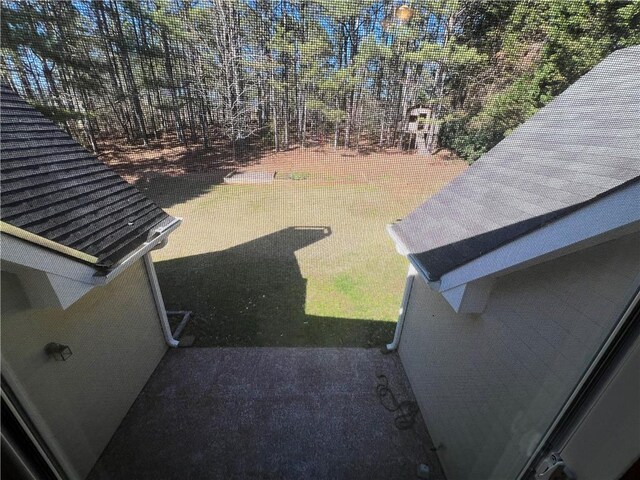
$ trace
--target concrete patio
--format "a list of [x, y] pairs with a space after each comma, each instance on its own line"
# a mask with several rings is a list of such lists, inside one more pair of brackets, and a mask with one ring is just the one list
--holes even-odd
[[418, 465], [426, 462], [431, 469], [430, 480], [444, 479], [420, 413], [412, 429], [400, 430], [395, 426], [394, 415], [382, 406], [376, 394], [377, 375], [386, 375], [398, 401], [414, 399], [396, 354], [383, 355], [376, 349], [344, 348], [190, 348], [169, 351], [133, 405], [89, 476], [90, 479], [223, 479], [240, 478], [263, 479], [415, 479]]

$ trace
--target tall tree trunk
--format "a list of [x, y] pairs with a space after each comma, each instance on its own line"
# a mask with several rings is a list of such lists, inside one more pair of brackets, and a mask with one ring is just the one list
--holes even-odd
[[85, 92], [82, 99], [83, 122], [83, 126], [88, 139], [94, 154], [98, 154], [98, 148], [95, 136], [91, 122], [88, 114], [86, 104], [87, 106], [88, 100]]
[[199, 115], [203, 138], [203, 146], [207, 149], [209, 146], [209, 141], [208, 128], [206, 116], [206, 108], [203, 96], [200, 100], [200, 104]]
[[[126, 123], [126, 118], [121, 109], [116, 108], [115, 102], [120, 102], [125, 96], [118, 78], [118, 74], [115, 59], [115, 55], [110, 40], [110, 34], [105, 10], [105, 6], [103, 2], [92, 2], [91, 6], [94, 10], [98, 30], [107, 63], [107, 70], [112, 88], [111, 95], [107, 95], [107, 100], [122, 130], [122, 134], [126, 137], [128, 142], [132, 140], [131, 132]], [[111, 98], [115, 95], [115, 101]]]
[[[437, 103], [433, 119], [433, 123], [427, 141], [427, 149], [429, 154], [434, 153], [438, 148], [440, 125], [442, 113], [444, 96], [444, 91], [447, 69], [446, 60], [441, 60], [437, 66], [435, 83]], [[451, 35], [454, 30], [456, 21], [459, 14], [459, 13], [453, 13], [447, 18], [442, 47], [445, 51], [448, 48]]]
[[347, 116], [345, 128], [344, 141], [344, 147], [348, 149], [351, 145], [351, 130], [353, 122], [353, 115], [354, 95], [354, 91], [352, 88], [348, 95], [347, 100]]
[[140, 5], [137, 6], [138, 20], [141, 30], [140, 36], [134, 22], [132, 26], [137, 52], [140, 57], [142, 57], [139, 63], [142, 72], [143, 84], [145, 87], [145, 95], [148, 106], [151, 113], [150, 116], [151, 127], [155, 138], [158, 139], [158, 134], [155, 116], [155, 111], [149, 87], [149, 78], [145, 66], [144, 58], [145, 48], [141, 42], [142, 29], [144, 28], [144, 18], [142, 17]]
[[275, 87], [273, 86], [271, 87], [272, 93], [271, 105], [272, 107], [272, 123], [274, 143], [275, 148], [276, 152], [280, 150], [278, 127], [277, 103], [275, 96]]
[[307, 126], [307, 108], [306, 103], [303, 103], [302, 127], [302, 131], [301, 144], [303, 148], [306, 148]]
[[[149, 56], [148, 68], [155, 95], [155, 103], [160, 113], [160, 121], [163, 132], [166, 132], [168, 128], [168, 124], [160, 95], [160, 90], [154, 66], [153, 58]], [[145, 51], [149, 51], [149, 45], [147, 32], [146, 21], [141, 17], [141, 23], [140, 30], [142, 45]], [[154, 124], [155, 132], [155, 139], [159, 139], [159, 133], [157, 128]], [[152, 105], [151, 101], [149, 99], [150, 105]], [[153, 114], [155, 112], [152, 107]]]
[[138, 90], [133, 73], [125, 38], [124, 37], [120, 15], [118, 8], [117, 3], [112, 1], [110, 10], [112, 14], [116, 28], [117, 37], [118, 39], [117, 44], [122, 67], [128, 88], [134, 116], [134, 122], [139, 134], [143, 141], [144, 146], [148, 145], [144, 115], [142, 109]]
[[189, 118], [190, 128], [190, 135], [191, 141], [195, 143], [197, 141], [197, 137], [195, 121], [195, 114], [193, 105], [193, 101], [191, 91], [191, 87], [189, 82], [186, 83], [187, 102]]
[[[18, 76], [24, 92], [28, 99], [34, 99], [35, 97], [29, 81], [27, 77], [26, 70], [23, 62], [20, 56], [14, 56], [14, 63], [18, 71]], [[4, 58], [3, 61], [4, 64]]]
[[173, 68], [171, 58], [171, 54], [166, 30], [162, 27], [161, 32], [161, 38], [164, 50], [165, 68], [170, 90], [176, 133], [178, 141], [187, 147], [186, 138], [184, 134], [184, 128], [177, 97]]
[[288, 89], [285, 83], [284, 95], [283, 108], [283, 125], [284, 129], [283, 134], [283, 146], [284, 150], [289, 150], [289, 124], [290, 122], [289, 113]]
[[[334, 129], [334, 136], [333, 145], [334, 149], [338, 149], [339, 135], [339, 131], [340, 121], [338, 117], [335, 122]], [[336, 98], [336, 109], [339, 109], [339, 102]]]

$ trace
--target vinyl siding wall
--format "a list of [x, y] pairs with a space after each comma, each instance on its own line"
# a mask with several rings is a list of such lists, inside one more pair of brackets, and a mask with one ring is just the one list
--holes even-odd
[[[13, 274], [2, 272], [2, 370], [39, 430], [72, 478], [85, 478], [166, 350], [144, 262], [140, 260], [107, 285], [95, 288], [67, 309], [31, 309], [19, 278]], [[69, 345], [73, 354], [66, 362], [54, 361], [45, 356], [43, 347], [52, 341]]]
[[514, 479], [613, 326], [640, 282], [640, 235], [633, 234], [499, 278], [494, 287], [485, 312], [480, 315], [456, 314], [446, 300], [419, 278], [413, 283], [399, 349], [400, 356], [435, 444], [449, 480], [468, 479]]

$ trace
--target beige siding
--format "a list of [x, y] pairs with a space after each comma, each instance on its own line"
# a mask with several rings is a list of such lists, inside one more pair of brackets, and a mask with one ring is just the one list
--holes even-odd
[[[144, 263], [140, 260], [107, 285], [96, 288], [66, 310], [56, 309], [35, 310], [30, 308], [21, 283], [16, 275], [2, 272], [2, 370], [33, 416], [33, 420], [55, 450], [64, 452], [63, 462], [73, 475], [82, 478], [88, 473], [166, 350]], [[43, 346], [52, 341], [69, 345], [74, 355], [66, 362], [51, 361], [44, 353]]]
[[623, 310], [639, 281], [640, 263], [640, 236], [634, 234], [497, 279], [485, 312], [480, 315], [457, 315], [443, 297], [418, 279], [413, 284], [399, 350], [402, 361], [435, 444], [442, 444], [439, 454], [449, 480], [494, 478], [499, 479], [514, 478], [537, 441], [544, 432]]

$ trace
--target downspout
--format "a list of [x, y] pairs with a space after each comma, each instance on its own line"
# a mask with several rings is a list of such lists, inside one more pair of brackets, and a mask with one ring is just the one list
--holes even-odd
[[151, 288], [163, 333], [167, 345], [174, 348], [178, 347], [179, 342], [173, 338], [160, 288], [154, 266], [151, 258], [150, 253], [146, 253], [143, 257], [150, 282]]
[[399, 314], [393, 340], [392, 342], [386, 345], [386, 353], [392, 352], [398, 349], [400, 341], [403, 327], [414, 279], [417, 272], [411, 262], [409, 265], [401, 306], [399, 310]]

